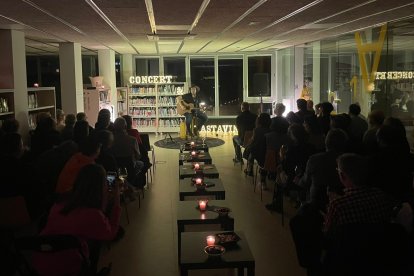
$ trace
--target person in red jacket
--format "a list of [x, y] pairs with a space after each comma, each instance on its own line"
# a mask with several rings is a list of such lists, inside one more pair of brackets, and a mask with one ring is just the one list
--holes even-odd
[[[88, 247], [88, 242], [105, 240], [109, 241], [114, 239], [118, 231], [121, 211], [120, 202], [119, 186], [123, 183], [119, 180], [115, 180], [112, 186], [112, 190], [111, 195], [108, 191], [108, 186], [106, 178], [106, 172], [102, 166], [94, 164], [89, 164], [81, 169], [76, 179], [73, 190], [65, 201], [56, 203], [51, 209], [46, 226], [41, 233], [41, 235], [71, 235], [79, 238], [81, 242], [83, 255], [91, 261], [91, 270], [96, 271], [97, 263], [99, 259], [99, 250]], [[51, 253], [36, 253], [32, 258], [33, 266], [40, 275], [80, 275], [82, 267], [82, 258], [77, 250], [72, 249]], [[109, 210], [108, 214], [103, 210]]]

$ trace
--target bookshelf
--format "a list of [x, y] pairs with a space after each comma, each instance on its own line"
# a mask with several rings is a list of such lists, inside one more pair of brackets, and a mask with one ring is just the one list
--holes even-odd
[[87, 116], [92, 122], [97, 122], [98, 114], [101, 109], [108, 109], [111, 113], [111, 121], [115, 121], [114, 107], [111, 103], [111, 90], [108, 88], [98, 88], [92, 87], [84, 90], [84, 111]]
[[128, 113], [127, 102], [127, 94], [128, 88], [126, 87], [118, 87], [116, 88], [117, 92], [117, 105], [118, 117], [125, 115]]
[[32, 88], [32, 87], [27, 89], [28, 93], [28, 110], [27, 108], [28, 114], [28, 119], [29, 129], [36, 129], [36, 118], [39, 113], [45, 112], [50, 113], [54, 119], [56, 115], [56, 104], [55, 91], [55, 87], [40, 87]]
[[12, 118], [14, 118], [15, 113], [14, 112], [14, 90], [12, 89], [0, 89], [0, 128], [3, 122], [3, 121]]
[[142, 132], [152, 132], [156, 133], [171, 132], [179, 132], [179, 124], [183, 117], [183, 116], [177, 114], [176, 101], [177, 96], [182, 95], [186, 89], [186, 83], [169, 83], [167, 84], [152, 84], [132, 85], [128, 90], [128, 114], [133, 118], [133, 126]]

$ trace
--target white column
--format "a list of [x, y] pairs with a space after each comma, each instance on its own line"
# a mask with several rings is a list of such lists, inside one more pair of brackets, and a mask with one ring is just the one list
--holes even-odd
[[115, 51], [108, 49], [104, 49], [102, 50], [98, 50], [98, 56], [99, 72], [103, 79], [103, 84], [111, 89], [111, 103], [114, 107], [114, 113], [115, 119], [117, 116], [117, 98], [116, 83], [115, 60]]
[[320, 87], [320, 82], [321, 62], [321, 46], [319, 40], [318, 42], [314, 42], [312, 43], [313, 51], [313, 71], [312, 82], [313, 86], [312, 91], [312, 97], [315, 104], [320, 103], [320, 92], [321, 94]]
[[24, 32], [12, 30], [0, 30], [0, 88], [7, 88], [14, 89], [14, 106], [15, 118], [19, 121], [20, 127], [20, 133], [22, 136], [25, 143], [28, 139], [28, 105], [27, 82], [26, 63], [25, 40]]
[[78, 43], [60, 43], [59, 46], [60, 75], [61, 87], [61, 94], [62, 108], [66, 114], [76, 114], [84, 111], [83, 94], [82, 60], [81, 49], [81, 45]]
[[134, 75], [133, 66], [133, 61], [132, 54], [123, 54], [121, 60], [121, 64], [122, 80], [122, 84], [123, 86], [127, 86], [129, 83], [129, 78]]
[[303, 87], [304, 81], [304, 75], [303, 71], [304, 63], [304, 48], [302, 47], [294, 47], [295, 72], [294, 77], [295, 75], [295, 83], [294, 87], [295, 87], [294, 101], [299, 98]]

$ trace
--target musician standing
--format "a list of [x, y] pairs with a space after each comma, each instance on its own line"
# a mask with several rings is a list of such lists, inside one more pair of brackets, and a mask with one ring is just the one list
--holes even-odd
[[[199, 94], [200, 89], [197, 85], [192, 85], [190, 89], [190, 93], [184, 94], [182, 97], [182, 101], [181, 103], [186, 110], [184, 114], [186, 123], [187, 135], [192, 136], [198, 136], [198, 132], [202, 129], [201, 128], [206, 122], [208, 118], [206, 113], [199, 107], [201, 102]], [[197, 119], [196, 128], [193, 135], [191, 132], [191, 123], [194, 115]]]

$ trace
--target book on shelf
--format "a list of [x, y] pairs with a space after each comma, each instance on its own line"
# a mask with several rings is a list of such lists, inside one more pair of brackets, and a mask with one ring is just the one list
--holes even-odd
[[138, 129], [138, 131], [140, 127], [156, 127], [156, 120], [154, 119], [133, 119], [133, 127]]
[[110, 90], [100, 90], [99, 93], [99, 100], [102, 102], [110, 102]]
[[5, 113], [9, 112], [9, 108], [8, 99], [4, 98], [0, 98], [0, 113]]
[[168, 84], [164, 85], [159, 85], [158, 88], [158, 92], [164, 94], [168, 94], [179, 95], [183, 94], [184, 90], [184, 84], [179, 85], [171, 84]]
[[154, 107], [156, 103], [155, 98], [151, 97], [152, 98], [133, 97], [131, 97], [130, 102], [130, 104], [135, 105], [154, 105]]
[[156, 112], [155, 107], [153, 108], [142, 108], [132, 107], [130, 108], [129, 109], [129, 114], [135, 116], [139, 116], [154, 117], [156, 116]]
[[28, 95], [28, 108], [30, 109], [37, 108], [38, 106], [37, 96], [36, 93], [32, 93]]
[[179, 119], [159, 119], [159, 127], [179, 127], [181, 120]]
[[155, 94], [155, 87], [131, 87], [131, 93], [134, 94]]

